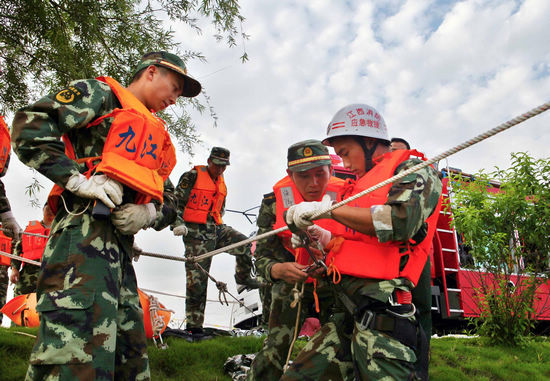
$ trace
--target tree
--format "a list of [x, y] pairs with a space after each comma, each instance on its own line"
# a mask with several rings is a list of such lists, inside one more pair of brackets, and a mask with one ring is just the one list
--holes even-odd
[[[192, 59], [206, 60], [200, 52], [181, 50], [175, 41], [173, 31], [165, 26], [163, 19], [187, 24], [199, 34], [198, 17], [209, 18], [215, 27], [217, 40], [225, 40], [230, 47], [235, 46], [237, 36], [245, 40], [248, 36], [241, 32], [241, 24], [244, 19], [239, 10], [238, 0], [75, 0], [4, 0], [0, 5], [0, 114], [12, 111], [29, 103], [32, 98], [65, 86], [73, 79], [91, 78], [101, 74], [110, 76], [126, 84], [130, 78], [133, 68], [144, 52], [160, 50], [176, 51], [185, 61]], [[177, 139], [181, 148], [190, 151], [191, 144], [197, 140], [194, 126], [185, 107], [181, 107], [183, 115], [163, 114], [169, 121], [170, 131]], [[206, 109], [197, 99], [180, 100], [182, 105], [190, 105], [202, 112]], [[210, 112], [215, 122], [216, 116], [210, 106]], [[243, 52], [242, 61], [247, 60], [247, 54]]]
[[[532, 328], [537, 313], [533, 307], [537, 297], [536, 290], [542, 283], [547, 281], [549, 272], [550, 232], [550, 159], [535, 159], [524, 153], [512, 153], [511, 158], [512, 164], [511, 168], [504, 170], [497, 169], [490, 174], [478, 173], [472, 178], [456, 177], [457, 185], [454, 200], [454, 221], [457, 231], [464, 235], [464, 243], [470, 246], [478, 273], [477, 303], [481, 313], [481, 318], [477, 326], [479, 333], [490, 338], [494, 343], [521, 344]], [[496, 193], [488, 193], [489, 179], [500, 181], [500, 190]], [[538, 300], [539, 306], [547, 302]]]

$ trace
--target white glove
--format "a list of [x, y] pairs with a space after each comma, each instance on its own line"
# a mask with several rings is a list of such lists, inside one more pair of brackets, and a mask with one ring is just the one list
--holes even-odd
[[176, 236], [186, 236], [188, 233], [188, 229], [185, 224], [182, 223], [174, 228], [173, 230], [173, 234]]
[[[311, 202], [302, 202], [299, 204], [291, 206], [287, 211], [286, 216], [286, 221], [288, 225], [294, 223], [298, 228], [303, 230], [307, 227], [312, 225], [313, 221], [310, 220], [312, 215], [325, 210], [332, 206], [332, 201], [329, 195], [325, 195], [320, 202], [315, 201]], [[317, 217], [318, 219], [331, 218], [331, 214], [330, 211]]]
[[145, 229], [151, 226], [155, 222], [157, 214], [154, 204], [150, 203], [138, 205], [137, 204], [127, 203], [113, 210], [111, 214], [111, 220], [114, 226], [122, 233], [126, 235], [134, 235], [141, 229]]
[[95, 175], [87, 179], [83, 174], [75, 174], [69, 178], [65, 188], [80, 197], [92, 199], [97, 199], [103, 202], [108, 207], [112, 209], [121, 204], [122, 200], [123, 190], [122, 185], [118, 182], [104, 175]]
[[[307, 230], [313, 240], [317, 241], [321, 246], [324, 249], [332, 238], [331, 232], [314, 224], [314, 225], [308, 227]], [[304, 243], [300, 237], [300, 236], [293, 233], [291, 239], [291, 243], [293, 248], [303, 247]]]
[[332, 236], [331, 232], [319, 226], [314, 224], [307, 229], [312, 239], [318, 242], [322, 247], [324, 249], [328, 244], [332, 238]]
[[7, 211], [0, 214], [1, 224], [2, 222], [2, 228], [5, 229], [4, 232], [7, 236], [13, 239], [18, 238], [21, 234], [23, 230], [17, 222], [13, 215], [11, 211]]

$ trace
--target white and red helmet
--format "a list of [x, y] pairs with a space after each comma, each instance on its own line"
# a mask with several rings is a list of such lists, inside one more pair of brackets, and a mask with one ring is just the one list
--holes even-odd
[[328, 126], [327, 131], [327, 136], [321, 143], [330, 146], [330, 139], [339, 136], [361, 136], [374, 138], [384, 140], [389, 143], [390, 140], [385, 122], [380, 113], [374, 108], [365, 104], [352, 104], [344, 107], [335, 114]]

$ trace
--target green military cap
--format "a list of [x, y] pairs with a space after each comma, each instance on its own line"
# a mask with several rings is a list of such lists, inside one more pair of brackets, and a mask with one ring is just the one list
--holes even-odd
[[230, 152], [228, 149], [221, 147], [213, 147], [210, 154], [209, 159], [211, 159], [214, 164], [221, 165], [230, 165], [230, 161], [229, 160], [230, 156]]
[[301, 172], [320, 166], [327, 165], [331, 165], [331, 158], [328, 151], [328, 148], [321, 143], [321, 141], [311, 139], [296, 143], [289, 147], [287, 157], [289, 170], [295, 172]]
[[150, 52], [145, 54], [134, 71], [134, 75], [139, 71], [151, 65], [162, 66], [172, 70], [184, 77], [185, 80], [182, 95], [188, 97], [193, 97], [199, 94], [201, 90], [201, 84], [196, 80], [188, 76], [186, 67], [184, 63], [177, 55], [163, 51], [158, 52]]

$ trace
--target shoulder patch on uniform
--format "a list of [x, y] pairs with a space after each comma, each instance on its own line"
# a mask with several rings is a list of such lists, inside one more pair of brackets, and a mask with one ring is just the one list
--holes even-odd
[[67, 88], [62, 90], [56, 94], [55, 99], [59, 102], [65, 104], [69, 104], [81, 98], [83, 95], [82, 91], [77, 88], [78, 87], [72, 86], [67, 87]]

